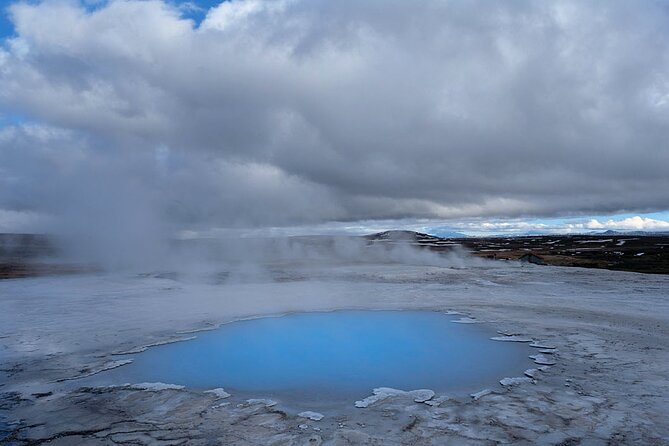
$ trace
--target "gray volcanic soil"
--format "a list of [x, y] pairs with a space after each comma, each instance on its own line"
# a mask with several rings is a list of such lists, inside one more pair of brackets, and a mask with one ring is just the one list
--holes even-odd
[[[396, 265], [283, 266], [252, 278], [218, 275], [151, 277], [92, 275], [5, 280], [0, 282], [0, 358], [5, 376], [0, 375], [0, 441], [9, 444], [121, 444], [330, 445], [559, 444], [669, 444], [669, 277], [600, 270], [486, 262], [461, 268]], [[413, 394], [396, 394], [372, 403], [367, 408], [343, 407], [323, 411], [324, 418], [317, 422], [299, 416], [288, 405], [233, 395], [225, 400], [212, 393], [158, 386], [80, 387], [80, 381], [67, 379], [87, 375], [122, 364], [120, 353], [152, 344], [193, 336], [193, 332], [239, 318], [294, 311], [309, 311], [333, 309], [425, 309], [460, 312], [479, 321], [486, 321], [503, 333], [531, 338], [557, 351], [543, 355], [557, 364], [534, 374], [535, 379], [505, 386], [491, 383], [492, 392], [477, 399], [464, 395], [416, 403]]]

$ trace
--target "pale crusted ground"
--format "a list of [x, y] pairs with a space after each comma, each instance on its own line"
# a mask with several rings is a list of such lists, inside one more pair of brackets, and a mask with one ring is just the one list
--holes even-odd
[[[217, 283], [211, 276], [170, 279], [96, 275], [0, 281], [0, 356], [5, 374], [1, 377], [0, 426], [5, 443], [62, 445], [71, 444], [313, 445], [386, 444], [392, 445], [503, 444], [669, 444], [669, 286], [669, 276], [518, 265], [498, 262], [459, 269], [401, 265], [297, 266], [278, 268], [231, 283]], [[454, 310], [481, 321], [488, 321], [502, 332], [529, 337], [557, 347], [556, 365], [536, 375], [536, 383], [525, 382], [512, 386], [491, 385], [493, 392], [476, 400], [463, 395], [433, 404], [416, 403], [411, 395], [392, 396], [359, 409], [352, 406], [330, 410], [320, 422], [302, 418], [282, 404], [248, 403], [234, 396], [220, 400], [218, 395], [181, 389], [143, 390], [136, 388], [78, 388], [77, 381], [56, 381], [95, 372], [119, 364], [117, 353], [176, 338], [191, 336], [188, 332], [243, 317], [289, 312], [345, 308]]]

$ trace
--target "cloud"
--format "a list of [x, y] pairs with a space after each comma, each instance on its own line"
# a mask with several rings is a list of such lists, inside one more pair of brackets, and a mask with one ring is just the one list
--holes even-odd
[[218, 226], [275, 226], [359, 219], [508, 217], [664, 209], [669, 201], [669, 100], [669, 10], [660, 2], [578, 1], [463, 2], [432, 0], [421, 2], [294, 0], [235, 0], [211, 9], [198, 27], [177, 6], [159, 1], [114, 0], [90, 10], [74, 1], [49, 1], [12, 4], [9, 9], [18, 37], [7, 40], [0, 52], [0, 108], [28, 117], [34, 124], [7, 127], [0, 142], [1, 210], [23, 210], [117, 227], [165, 225], [167, 231]]
[[646, 218], [639, 216], [635, 216], [619, 220], [609, 220], [601, 222], [594, 218], [582, 226], [591, 229], [610, 229], [633, 230], [669, 230], [669, 222], [650, 218]]
[[601, 232], [601, 230], [663, 231], [669, 230], [669, 223], [666, 219], [669, 214], [665, 213], [661, 213], [650, 216], [619, 216], [607, 218], [603, 216], [556, 218], [547, 219], [537, 218], [524, 219], [520, 218], [469, 218], [446, 221], [431, 220], [423, 221], [410, 221], [405, 224], [407, 228], [433, 234], [463, 233], [472, 236], [501, 235], [556, 234], [571, 234]]

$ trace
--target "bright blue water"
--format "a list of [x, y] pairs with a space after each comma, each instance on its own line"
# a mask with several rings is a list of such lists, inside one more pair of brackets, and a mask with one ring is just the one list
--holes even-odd
[[518, 376], [529, 364], [527, 347], [513, 343], [496, 342], [489, 339], [493, 333], [481, 326], [452, 323], [453, 317], [437, 312], [405, 311], [338, 311], [323, 313], [305, 313], [235, 322], [213, 331], [199, 333], [195, 340], [154, 347], [134, 357], [134, 363], [119, 368], [107, 375], [120, 382], [160, 382], [180, 384], [199, 389], [222, 387], [232, 393], [239, 392], [261, 396], [283, 395], [304, 398], [352, 399], [369, 395], [374, 387], [384, 386], [407, 390], [425, 388], [441, 391], [469, 391], [496, 384], [503, 376]]

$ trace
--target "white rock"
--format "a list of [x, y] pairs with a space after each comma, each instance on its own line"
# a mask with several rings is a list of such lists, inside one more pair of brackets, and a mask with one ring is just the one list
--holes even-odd
[[539, 372], [539, 369], [537, 368], [532, 368], [524, 371], [524, 375], [530, 378], [535, 378], [537, 373]]
[[490, 389], [484, 389], [480, 391], [475, 393], [470, 394], [470, 395], [474, 400], [478, 400], [483, 397], [492, 393], [494, 392]]
[[530, 383], [534, 381], [532, 378], [524, 376], [525, 377], [510, 377], [512, 378], [507, 377], [500, 380], [500, 384], [503, 386], [513, 386], [518, 385], [524, 383]]
[[407, 393], [401, 390], [383, 387], [373, 389], [373, 395], [369, 396], [362, 400], [355, 402], [355, 407], [360, 408], [365, 408], [372, 404], [390, 397], [393, 396], [404, 395]]
[[435, 407], [439, 406], [444, 402], [449, 400], [449, 397], [445, 396], [440, 396], [440, 397], [426, 401], [423, 403], [430, 406]]
[[530, 347], [541, 349], [556, 349], [556, 347], [549, 344], [538, 341], [536, 341], [529, 344]]
[[557, 363], [553, 360], [548, 358], [542, 354], [538, 354], [536, 355], [530, 355], [529, 358], [533, 360], [536, 364], [543, 365], [554, 365]]
[[529, 343], [533, 342], [533, 340], [529, 338], [527, 338], [520, 336], [497, 336], [495, 337], [489, 338], [496, 341], [514, 342]]
[[424, 402], [429, 400], [435, 396], [434, 391], [427, 389], [422, 389], [410, 391], [406, 391], [384, 387], [373, 389], [373, 395], [361, 400], [355, 402], [355, 407], [360, 408], [365, 408], [370, 405], [391, 397], [406, 396], [413, 398], [415, 402]]
[[145, 382], [147, 383], [143, 383], [133, 384], [128, 387], [139, 390], [152, 391], [175, 390], [180, 390], [185, 387], [182, 385], [169, 384], [158, 382], [151, 383]]
[[272, 407], [278, 404], [274, 401], [270, 399], [249, 399], [245, 401], [249, 404], [254, 405], [258, 404], [263, 405], [266, 407]]
[[473, 318], [467, 317], [462, 317], [458, 319], [450, 322], [465, 324], [472, 324], [479, 323], [481, 322]]
[[311, 411], [306, 411], [299, 413], [297, 416], [309, 419], [313, 421], [319, 421], [323, 419], [324, 417], [325, 416], [320, 413]]
[[427, 389], [422, 389], [411, 392], [412, 393], [414, 397], [414, 401], [418, 403], [423, 403], [427, 401], [432, 399], [435, 395], [435, 392], [431, 390]]
[[208, 393], [213, 394], [218, 398], [222, 399], [227, 398], [231, 396], [232, 395], [228, 393], [222, 388], [217, 388], [209, 390], [208, 390], [203, 393]]

